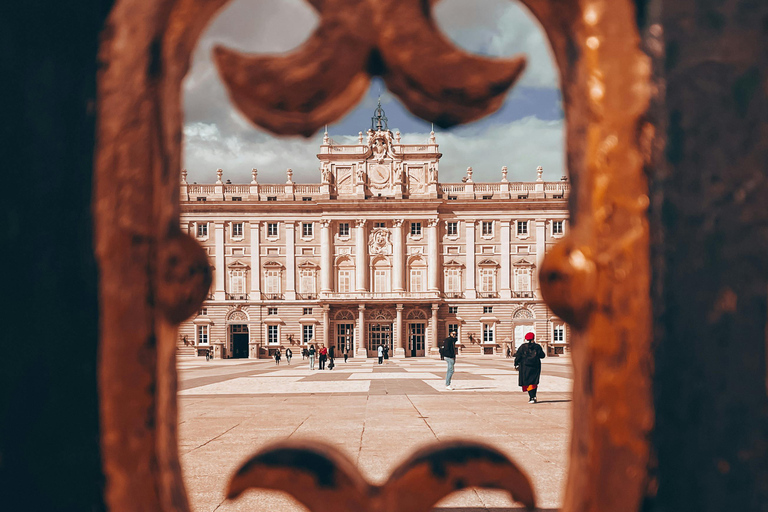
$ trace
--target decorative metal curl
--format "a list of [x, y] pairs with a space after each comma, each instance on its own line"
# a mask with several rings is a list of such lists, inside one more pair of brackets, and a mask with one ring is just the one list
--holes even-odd
[[415, 452], [396, 468], [386, 482], [380, 486], [369, 484], [359, 472], [354, 463], [332, 446], [318, 442], [303, 441], [278, 443], [267, 447], [254, 455], [244, 463], [232, 477], [227, 493], [227, 499], [235, 499], [249, 489], [267, 489], [285, 492], [314, 512], [428, 512], [439, 501], [453, 492], [472, 487], [505, 490], [516, 501], [520, 502], [529, 509], [535, 508], [535, 494], [529, 479], [506, 455], [484, 444], [462, 441], [435, 443]]
[[325, 124], [334, 121], [357, 104], [367, 89], [371, 77], [379, 75], [412, 113], [441, 127], [447, 127], [481, 118], [497, 110], [501, 105], [506, 92], [521, 74], [525, 66], [525, 58], [495, 59], [475, 56], [453, 46], [436, 28], [425, 3], [419, 0], [314, 0], [312, 4], [320, 14], [320, 26], [305, 44], [291, 55], [280, 57], [247, 55], [221, 46], [214, 48], [215, 61], [233, 102], [252, 122], [277, 134], [301, 134], [308, 137]]

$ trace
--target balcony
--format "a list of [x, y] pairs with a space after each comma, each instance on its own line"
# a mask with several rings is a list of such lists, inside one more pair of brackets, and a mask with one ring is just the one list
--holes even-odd
[[247, 294], [236, 294], [226, 293], [225, 296], [226, 296], [226, 300], [249, 300], [249, 295]]
[[297, 300], [315, 300], [319, 297], [316, 293], [297, 293], [296, 296]]
[[362, 292], [334, 292], [322, 294], [324, 299], [365, 300], [387, 299], [392, 300], [425, 299], [433, 300], [440, 298], [440, 292], [370, 292], [364, 291]]
[[283, 300], [285, 296], [281, 293], [262, 293], [262, 299], [265, 300]]
[[460, 299], [464, 298], [464, 293], [462, 292], [445, 292], [443, 297], [450, 299]]
[[533, 298], [533, 291], [513, 291], [512, 293], [512, 297], [515, 298]]
[[495, 292], [479, 292], [477, 297], [482, 298], [489, 299], [498, 298], [499, 296], [498, 292], [493, 291]]

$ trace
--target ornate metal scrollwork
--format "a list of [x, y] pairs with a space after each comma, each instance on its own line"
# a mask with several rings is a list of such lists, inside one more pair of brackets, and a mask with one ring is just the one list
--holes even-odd
[[252, 456], [233, 475], [226, 494], [229, 499], [235, 499], [249, 489], [266, 489], [286, 492], [313, 512], [427, 512], [443, 498], [454, 492], [473, 487], [504, 490], [516, 501], [520, 502], [530, 509], [535, 508], [534, 490], [527, 476], [507, 457], [496, 449], [482, 444], [462, 441], [437, 443], [418, 450], [397, 467], [383, 485], [373, 485], [367, 482], [355, 465], [335, 447], [322, 443], [302, 441], [280, 443], [267, 447]]

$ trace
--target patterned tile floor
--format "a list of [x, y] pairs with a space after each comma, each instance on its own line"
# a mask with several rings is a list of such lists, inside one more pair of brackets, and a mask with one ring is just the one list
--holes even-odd
[[[556, 510], [561, 504], [570, 431], [571, 367], [568, 358], [549, 358], [544, 361], [539, 403], [531, 406], [517, 384], [517, 374], [510, 359], [481, 357], [458, 357], [453, 383], [456, 389], [448, 392], [444, 387], [445, 363], [437, 359], [392, 359], [379, 366], [375, 359], [338, 361], [334, 371], [309, 370], [307, 362], [294, 357], [290, 366], [283, 360], [278, 367], [273, 360], [179, 361], [180, 451], [189, 494], [195, 511], [257, 511], [283, 512], [307, 510], [283, 494], [256, 490], [231, 503], [222, 496], [229, 476], [249, 454], [273, 441], [289, 438], [316, 439], [332, 444], [352, 459], [371, 482], [383, 482], [394, 467], [416, 448], [430, 442], [460, 438], [480, 440], [498, 447], [521, 465], [535, 484], [542, 512]], [[521, 510], [505, 496], [495, 491], [474, 490], [451, 494], [436, 506], [440, 512]]]

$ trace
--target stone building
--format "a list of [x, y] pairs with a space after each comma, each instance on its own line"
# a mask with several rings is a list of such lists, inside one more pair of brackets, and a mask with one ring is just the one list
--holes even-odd
[[325, 134], [319, 153], [321, 183], [295, 184], [289, 168], [285, 184], [258, 184], [256, 168], [250, 184], [229, 184], [218, 169], [216, 184], [189, 184], [183, 171], [181, 191], [182, 227], [201, 243], [210, 256], [215, 275], [210, 295], [198, 315], [181, 324], [180, 351], [201, 355], [211, 349], [216, 357], [267, 357], [278, 347], [298, 353], [308, 343], [348, 348], [351, 357], [373, 357], [379, 344], [387, 344], [394, 356], [417, 357], [438, 353], [438, 343], [452, 330], [458, 332], [464, 354], [503, 354], [519, 345], [530, 330], [552, 355], [568, 352], [568, 327], [543, 304], [536, 272], [546, 251], [568, 228], [567, 199], [570, 185], [566, 179], [543, 181], [541, 166], [533, 182], [508, 182], [506, 166], [498, 183], [474, 183], [471, 167], [460, 184], [438, 182], [440, 154], [434, 132], [424, 144], [402, 144], [399, 132], [393, 134], [379, 105], [368, 131], [359, 133], [357, 144], [337, 144]]

